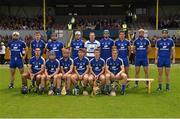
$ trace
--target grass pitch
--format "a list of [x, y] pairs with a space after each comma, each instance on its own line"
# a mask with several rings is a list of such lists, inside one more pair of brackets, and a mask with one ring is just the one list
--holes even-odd
[[[133, 88], [134, 84], [135, 83], [131, 83], [131, 88], [126, 89], [126, 95], [124, 96], [119, 95], [115, 97], [105, 96], [98, 96], [94, 97], [86, 96], [88, 97], [82, 96], [55, 96], [39, 95], [31, 93], [32, 94], [24, 95], [20, 94], [21, 83], [19, 74], [18, 72], [16, 76], [15, 87], [14, 89], [8, 89], [9, 77], [9, 71], [8, 66], [0, 66], [0, 118], [11, 117], [24, 117], [22, 118], [29, 117], [62, 117], [66, 118], [73, 117], [99, 117], [97, 118], [106, 117], [123, 117], [121, 118], [130, 117], [134, 118], [139, 117], [175, 117], [180, 117], [180, 65], [173, 65], [171, 72], [171, 81], [170, 88], [171, 88], [169, 92], [164, 91], [160, 92], [156, 92], [157, 86], [157, 69], [155, 65], [150, 65], [150, 77], [156, 79], [152, 84], [152, 94], [147, 94], [144, 83], [140, 83], [139, 88], [137, 89]], [[134, 66], [130, 66], [130, 77], [134, 77]], [[141, 77], [145, 77], [144, 76], [141, 69]], [[165, 83], [162, 88], [165, 89]]]

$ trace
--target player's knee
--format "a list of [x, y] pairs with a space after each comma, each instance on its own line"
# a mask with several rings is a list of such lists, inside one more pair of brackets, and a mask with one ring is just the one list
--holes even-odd
[[71, 79], [71, 74], [68, 74], [67, 77], [69, 79]]
[[73, 81], [78, 78], [77, 77], [76, 75], [72, 75], [71, 78], [72, 82]]
[[60, 78], [58, 76], [58, 75], [54, 75], [54, 79]]
[[93, 76], [89, 76], [88, 80], [92, 82], [93, 80]]
[[23, 73], [22, 76], [22, 78], [26, 78], [27, 77], [27, 73]]
[[168, 77], [169, 76], [169, 72], [165, 72], [166, 77]]
[[88, 74], [85, 74], [83, 78], [84, 79], [88, 79]]
[[57, 78], [61, 79], [62, 78], [62, 74], [60, 73], [56, 75], [59, 77]]
[[121, 75], [124, 80], [127, 80], [127, 75], [124, 73], [121, 74]]
[[46, 77], [42, 75], [37, 75], [36, 78], [38, 80], [42, 80], [40, 79]]
[[101, 75], [100, 78], [101, 81], [105, 81], [105, 76], [103, 75]]
[[21, 69], [19, 70], [21, 75], [24, 73], [24, 69]]

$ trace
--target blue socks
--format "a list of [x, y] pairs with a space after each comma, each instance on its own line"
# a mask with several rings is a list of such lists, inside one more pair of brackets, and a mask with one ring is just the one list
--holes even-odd
[[125, 89], [125, 85], [122, 85], [121, 90], [121, 95], [124, 95]]

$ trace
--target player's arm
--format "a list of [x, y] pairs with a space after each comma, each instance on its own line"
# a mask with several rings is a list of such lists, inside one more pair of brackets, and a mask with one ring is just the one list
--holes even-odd
[[117, 74], [119, 75], [126, 72], [125, 71], [123, 60], [121, 60], [122, 65], [120, 67], [121, 71]]
[[74, 66], [74, 70], [77, 75], [80, 76], [79, 71], [78, 73], [77, 68], [78, 67]]
[[49, 42], [46, 47], [46, 56], [49, 56]]
[[33, 75], [35, 75], [42, 74], [45, 70], [45, 60], [43, 58], [43, 64], [41, 66], [41, 70], [38, 72]]
[[125, 70], [124, 65], [122, 65], [120, 66], [121, 70], [117, 75], [119, 75], [125, 72]]
[[72, 49], [73, 45], [71, 41], [70, 47], [70, 51], [72, 54]]
[[151, 51], [152, 50], [150, 41], [148, 39], [149, 44], [148, 42], [148, 55]]
[[10, 46], [10, 42], [8, 42], [7, 48], [7, 52], [8, 52], [10, 57], [8, 58], [11, 58], [11, 51]]
[[81, 75], [84, 76], [86, 74], [88, 74], [89, 68], [89, 63], [86, 67], [86, 71]]
[[32, 69], [32, 65], [30, 64], [28, 64], [28, 72], [30, 75], [31, 80], [34, 78], [35, 74], [33, 74]]
[[135, 55], [136, 52], [136, 47], [135, 42], [137, 41], [134, 41], [131, 47], [131, 52], [132, 50]]
[[41, 54], [44, 54], [46, 50], [46, 44], [43, 40], [43, 53]]
[[47, 69], [45, 67], [45, 72], [44, 72], [46, 76], [49, 76]]
[[27, 45], [24, 49], [24, 54], [23, 59], [25, 59], [28, 53], [28, 48]]
[[74, 63], [72, 59], [71, 58], [71, 63], [69, 71], [64, 74], [68, 74], [72, 73], [74, 65]]
[[103, 65], [102, 70], [97, 76], [98, 77], [102, 74], [103, 74], [105, 70], [105, 65], [104, 67]]
[[33, 75], [32, 71], [31, 67], [32, 69], [32, 65], [30, 64], [28, 64], [28, 73], [31, 75]]
[[155, 62], [157, 65], [158, 61], [158, 42], [156, 42], [155, 49]]
[[67, 72], [65, 73], [68, 74], [72, 73], [73, 69], [73, 62], [70, 67], [70, 70]]
[[175, 45], [173, 41], [173, 47], [171, 48], [172, 50], [171, 49], [172, 53], [172, 58], [173, 58], [172, 62], [174, 65], [175, 61], [176, 52], [175, 49]]
[[9, 54], [9, 58], [11, 58], [11, 51], [10, 47], [7, 47], [7, 51]]
[[63, 66], [60, 67], [62, 74], [66, 74], [65, 73]]
[[107, 62], [105, 67], [106, 73], [108, 73], [112, 75], [114, 75], [109, 69], [109, 65], [108, 67]]
[[45, 69], [45, 65], [43, 63], [41, 66], [41, 70], [38, 72], [33, 75], [37, 75], [43, 73]]
[[131, 48], [130, 43], [129, 41], [128, 48], [128, 57], [130, 57], [131, 53]]
[[49, 76], [52, 77], [57, 74], [58, 74], [59, 70], [59, 68], [56, 68], [56, 71], [52, 74]]
[[89, 64], [90, 72], [90, 73], [94, 75], [94, 77], [97, 77], [95, 73], [93, 72], [91, 64]]

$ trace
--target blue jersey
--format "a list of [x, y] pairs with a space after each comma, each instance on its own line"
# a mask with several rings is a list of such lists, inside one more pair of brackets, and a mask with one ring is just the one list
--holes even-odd
[[46, 62], [45, 67], [46, 65], [46, 69], [48, 73], [48, 75], [50, 75], [56, 72], [56, 69], [59, 68], [60, 64], [58, 59], [52, 60], [52, 61], [48, 59]]
[[146, 58], [147, 60], [148, 56], [148, 46], [150, 45], [150, 41], [146, 38], [141, 38], [143, 39], [139, 38], [135, 40], [134, 43], [135, 48], [136, 52], [136, 58], [145, 59]]
[[109, 38], [107, 39], [104, 38], [100, 40], [101, 52], [101, 57], [105, 60], [110, 57], [111, 57], [112, 52], [112, 48], [114, 44], [114, 41], [113, 40]]
[[24, 41], [20, 40], [10, 40], [12, 41], [8, 42], [8, 46], [11, 52], [11, 58], [12, 60], [15, 59], [13, 60], [20, 59], [22, 58], [22, 53], [24, 48], [26, 48], [26, 45]]
[[122, 40], [123, 41], [119, 40], [115, 41], [115, 46], [117, 47], [118, 51], [118, 57], [123, 58], [123, 59], [128, 57], [128, 51], [129, 53], [128, 47], [130, 46], [130, 42], [127, 40], [126, 39]]
[[80, 48], [84, 48], [84, 41], [83, 43], [82, 39], [77, 40], [73, 39], [71, 43], [72, 53], [72, 57], [74, 60], [77, 56], [78, 58], [78, 51]]
[[81, 59], [78, 57], [74, 59], [74, 65], [76, 68], [77, 72], [81, 75], [87, 70], [87, 66], [89, 65], [89, 61], [87, 57], [85, 57]]
[[31, 45], [31, 52], [32, 56], [35, 56], [35, 50], [36, 48], [40, 48], [41, 52], [41, 55], [42, 57], [45, 46], [45, 42], [42, 40], [36, 41], [38, 40], [32, 40]]
[[171, 48], [174, 47], [174, 41], [170, 38], [165, 39], [161, 38], [161, 39], [157, 41], [156, 46], [157, 49], [158, 47], [158, 57], [163, 58], [170, 58], [171, 52]]
[[121, 66], [124, 65], [123, 62], [124, 61], [120, 58], [115, 59], [117, 60], [113, 60], [113, 58], [111, 57], [109, 58], [108, 58], [106, 62], [108, 64], [106, 65], [110, 68], [108, 68], [110, 72], [111, 72], [116, 75], [118, 73], [121, 71]]
[[37, 60], [35, 56], [33, 56], [30, 60], [31, 69], [33, 74], [34, 74], [40, 71], [42, 67], [41, 67], [44, 63], [45, 65], [45, 61], [43, 57], [39, 57]]
[[103, 69], [104, 65], [105, 67], [105, 63], [104, 59], [100, 58], [98, 60], [94, 58], [90, 61], [90, 64], [92, 68], [93, 73], [96, 75], [100, 74]]
[[69, 71], [70, 70], [70, 66], [73, 65], [73, 60], [70, 58], [66, 59], [66, 60], [63, 58], [61, 58], [60, 61], [60, 66], [64, 68], [63, 69], [65, 73]]
[[64, 46], [64, 44], [62, 42], [58, 41], [50, 41], [49, 43], [48, 41], [47, 48], [50, 52], [51, 51], [53, 50], [55, 52], [57, 60], [58, 58], [59, 60], [62, 56], [62, 49]]

